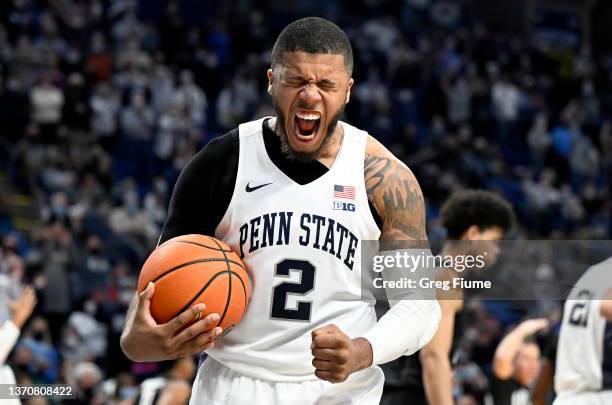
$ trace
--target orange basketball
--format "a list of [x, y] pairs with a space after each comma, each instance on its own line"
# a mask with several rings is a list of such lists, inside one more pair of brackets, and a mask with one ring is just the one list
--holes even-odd
[[201, 318], [211, 313], [218, 313], [220, 317], [218, 324], [224, 331], [229, 330], [241, 320], [249, 301], [250, 287], [248, 276], [244, 265], [239, 257], [227, 244], [212, 237], [195, 234], [190, 234], [173, 238], [158, 246], [147, 259], [140, 273], [138, 283], [138, 291], [142, 292], [151, 280], [155, 285], [155, 291], [151, 300], [150, 312], [158, 323], [166, 323], [179, 314], [198, 303], [204, 303], [206, 308]]

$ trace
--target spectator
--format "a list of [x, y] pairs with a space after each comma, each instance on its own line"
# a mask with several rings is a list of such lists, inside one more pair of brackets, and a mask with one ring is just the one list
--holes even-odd
[[458, 125], [467, 122], [471, 116], [471, 91], [470, 84], [464, 76], [460, 75], [450, 81], [446, 88], [448, 101], [448, 112], [449, 122], [454, 125]]
[[95, 79], [96, 83], [101, 83], [106, 82], [111, 78], [112, 70], [113, 58], [112, 54], [108, 52], [106, 41], [106, 39], [103, 32], [98, 31], [93, 33], [91, 40], [90, 53], [87, 57], [85, 63], [86, 69]]
[[154, 122], [154, 112], [148, 104], [146, 100], [145, 95], [142, 91], [134, 91], [130, 99], [130, 104], [122, 110], [120, 117], [120, 126], [123, 136], [130, 140], [144, 140], [146, 141], [151, 139]]
[[90, 125], [92, 130], [99, 140], [101, 144], [108, 150], [113, 150], [114, 148], [117, 126], [117, 118], [120, 106], [119, 99], [113, 87], [108, 83], [101, 83], [95, 87], [95, 91], [90, 100], [90, 107], [92, 111], [91, 121]]
[[79, 295], [75, 298], [80, 299], [87, 297], [95, 290], [103, 290], [107, 283], [111, 273], [111, 263], [105, 255], [103, 243], [97, 235], [90, 235], [87, 239], [85, 246], [85, 250], [79, 273], [80, 284]]
[[83, 362], [99, 360], [106, 354], [107, 344], [107, 330], [105, 326], [94, 319], [90, 313], [95, 313], [96, 309], [96, 303], [92, 300], [88, 300], [83, 303], [84, 311], [76, 311], [71, 314], [67, 322], [63, 335], [61, 343], [61, 353], [64, 359], [73, 364]]
[[547, 153], [552, 142], [547, 126], [548, 126], [548, 117], [542, 113], [536, 116], [532, 126], [529, 130], [527, 137], [527, 141], [530, 151], [532, 160], [538, 169], [540, 169], [545, 165]]
[[174, 94], [174, 101], [178, 107], [184, 111], [197, 126], [202, 127], [205, 125], [205, 114], [207, 106], [207, 100], [206, 95], [194, 82], [193, 73], [187, 69], [180, 72], [179, 81], [180, 83]]
[[217, 110], [218, 123], [222, 130], [228, 130], [234, 127], [237, 122], [242, 122], [247, 115], [250, 100], [249, 97], [249, 92], [240, 87], [241, 83], [237, 79], [233, 79], [226, 87], [222, 89], [219, 95], [216, 108]]
[[51, 75], [47, 72], [41, 76], [40, 82], [37, 86], [33, 87], [30, 93], [30, 101], [32, 108], [32, 121], [39, 126], [44, 141], [49, 142], [54, 141], [57, 134], [58, 127], [62, 118], [62, 110], [64, 103], [64, 96], [61, 90], [53, 85]]
[[498, 123], [498, 134], [501, 140], [505, 142], [509, 141], [514, 134], [514, 127], [518, 118], [519, 110], [519, 106], [521, 95], [519, 88], [509, 80], [506, 76], [503, 76], [494, 83], [491, 89], [491, 97], [496, 119]]
[[27, 369], [29, 375], [35, 383], [42, 384], [50, 384], [57, 381], [60, 369], [60, 361], [59, 354], [55, 348], [52, 341], [48, 323], [43, 317], [37, 317], [32, 320], [31, 325], [25, 330], [22, 338], [16, 348], [15, 360], [17, 364]]
[[491, 382], [491, 393], [495, 405], [531, 405], [531, 399], [530, 388], [538, 376], [540, 368], [540, 349], [535, 341], [525, 339], [537, 332], [548, 327], [549, 322], [545, 319], [534, 319], [525, 321], [519, 325], [503, 339], [497, 348], [493, 362], [493, 374]]
[[102, 380], [103, 376], [102, 372], [96, 364], [89, 362], [81, 362], [76, 364], [68, 377], [68, 383], [75, 388], [76, 399], [73, 403], [81, 405], [88, 405], [92, 403], [97, 403], [95, 388]]

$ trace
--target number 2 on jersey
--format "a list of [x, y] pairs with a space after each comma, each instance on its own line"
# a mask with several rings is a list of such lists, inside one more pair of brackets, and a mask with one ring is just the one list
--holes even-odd
[[314, 288], [315, 266], [308, 261], [295, 259], [285, 259], [277, 264], [275, 268], [275, 275], [281, 277], [289, 277], [291, 270], [296, 270], [300, 272], [300, 278], [299, 282], [294, 282], [288, 281], [277, 284], [273, 289], [272, 293], [271, 314], [271, 318], [289, 320], [309, 321], [311, 315], [312, 301], [298, 300], [296, 309], [287, 308], [287, 300], [288, 294], [300, 295], [304, 295], [310, 292]]

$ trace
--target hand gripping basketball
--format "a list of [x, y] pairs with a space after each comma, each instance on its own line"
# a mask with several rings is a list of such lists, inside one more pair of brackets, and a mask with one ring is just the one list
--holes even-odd
[[172, 359], [201, 352], [214, 346], [215, 339], [222, 333], [221, 327], [214, 327], [219, 320], [219, 314], [212, 313], [203, 318], [199, 319], [207, 307], [203, 304], [197, 304], [178, 315], [165, 324], [158, 324], [150, 313], [150, 302], [156, 289], [153, 283], [149, 283], [147, 287], [137, 298], [137, 306], [132, 319], [128, 318], [125, 330], [121, 340], [121, 345], [126, 356], [134, 361], [159, 361]]
[[212, 347], [214, 340], [222, 333], [228, 333], [241, 319], [249, 302], [250, 290], [249, 278], [244, 265], [237, 254], [225, 243], [210, 236], [191, 234], [173, 238], [158, 246], [147, 259], [140, 273], [138, 283], [138, 296], [136, 309], [130, 310], [122, 338], [122, 346], [128, 357], [138, 360], [156, 360], [173, 358], [202, 351]]

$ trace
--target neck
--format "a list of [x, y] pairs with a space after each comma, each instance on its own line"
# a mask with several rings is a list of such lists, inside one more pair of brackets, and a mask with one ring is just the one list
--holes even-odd
[[[340, 149], [340, 148], [344, 134], [344, 129], [341, 123], [338, 122], [333, 132], [328, 139], [317, 152], [314, 159], [325, 165], [326, 167], [330, 168], [334, 162]], [[278, 136], [280, 136], [282, 129], [280, 128], [281, 122], [275, 117], [264, 122]]]

